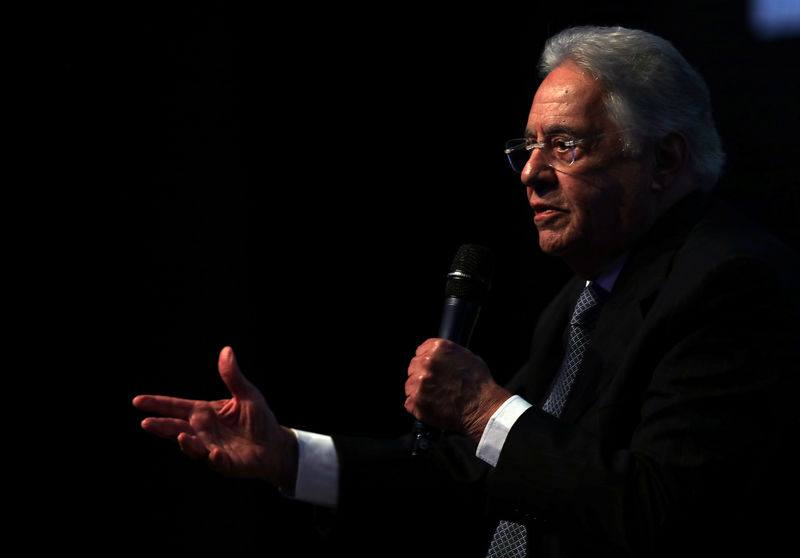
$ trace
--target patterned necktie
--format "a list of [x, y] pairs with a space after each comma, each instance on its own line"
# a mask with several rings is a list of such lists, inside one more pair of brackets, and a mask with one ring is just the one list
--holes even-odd
[[[553, 416], [559, 417], [563, 409], [572, 386], [582, 363], [585, 350], [589, 343], [594, 323], [599, 313], [601, 304], [608, 293], [593, 283], [589, 283], [584, 289], [579, 297], [572, 315], [568, 336], [567, 352], [557, 375], [552, 389], [542, 408]], [[487, 558], [497, 558], [506, 557], [525, 558], [527, 554], [526, 526], [501, 519], [496, 530], [487, 554]]]
[[572, 386], [582, 363], [586, 348], [589, 344], [593, 327], [607, 292], [595, 284], [590, 282], [583, 290], [577, 301], [570, 323], [566, 355], [557, 376], [551, 392], [543, 406], [543, 410], [557, 417], [561, 414]]

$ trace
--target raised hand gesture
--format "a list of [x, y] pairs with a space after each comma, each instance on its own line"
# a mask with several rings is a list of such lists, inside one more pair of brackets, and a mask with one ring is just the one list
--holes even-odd
[[134, 398], [133, 405], [140, 410], [161, 416], [145, 418], [142, 422], [142, 429], [163, 438], [176, 440], [184, 453], [194, 458], [207, 460], [212, 468], [225, 475], [265, 479], [274, 485], [293, 490], [296, 478], [297, 460], [297, 441], [293, 432], [279, 424], [260, 391], [246, 379], [239, 369], [232, 348], [226, 347], [220, 352], [218, 364], [219, 374], [233, 396], [229, 399], [210, 401], [192, 400], [156, 395], [140, 395]]

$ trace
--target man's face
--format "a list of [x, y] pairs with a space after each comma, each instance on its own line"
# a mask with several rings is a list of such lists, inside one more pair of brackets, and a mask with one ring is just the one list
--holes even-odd
[[571, 63], [566, 63], [553, 70], [543, 81], [534, 98], [525, 134], [537, 141], [556, 135], [586, 140], [575, 148], [575, 159], [571, 166], [560, 165], [557, 169], [547, 165], [539, 149], [534, 150], [522, 173], [522, 181], [525, 185], [539, 235], [540, 247], [545, 253], [561, 257], [578, 272], [588, 276], [593, 276], [630, 246], [631, 242], [649, 228], [655, 218], [655, 205], [650, 189], [652, 183], [651, 168], [647, 157], [633, 158], [622, 155], [620, 131], [605, 111], [602, 100], [604, 90], [601, 84]]

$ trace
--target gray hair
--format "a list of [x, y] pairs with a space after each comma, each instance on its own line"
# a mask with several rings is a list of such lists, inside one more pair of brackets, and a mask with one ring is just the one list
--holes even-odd
[[564, 30], [547, 41], [539, 62], [539, 69], [543, 77], [564, 62], [571, 61], [605, 85], [605, 106], [613, 120], [624, 132], [624, 150], [631, 155], [639, 154], [647, 142], [661, 139], [671, 132], [677, 132], [683, 135], [688, 145], [689, 167], [703, 189], [711, 189], [718, 180], [724, 160], [720, 139], [714, 124], [709, 93], [703, 78], [685, 59], [670, 42], [647, 32], [619, 27], [582, 26]]

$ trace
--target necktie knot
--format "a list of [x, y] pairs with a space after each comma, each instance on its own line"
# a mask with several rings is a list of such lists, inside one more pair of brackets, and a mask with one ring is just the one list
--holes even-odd
[[585, 287], [581, 293], [576, 304], [570, 323], [574, 325], [584, 326], [591, 325], [596, 319], [602, 304], [609, 293], [593, 282]]

